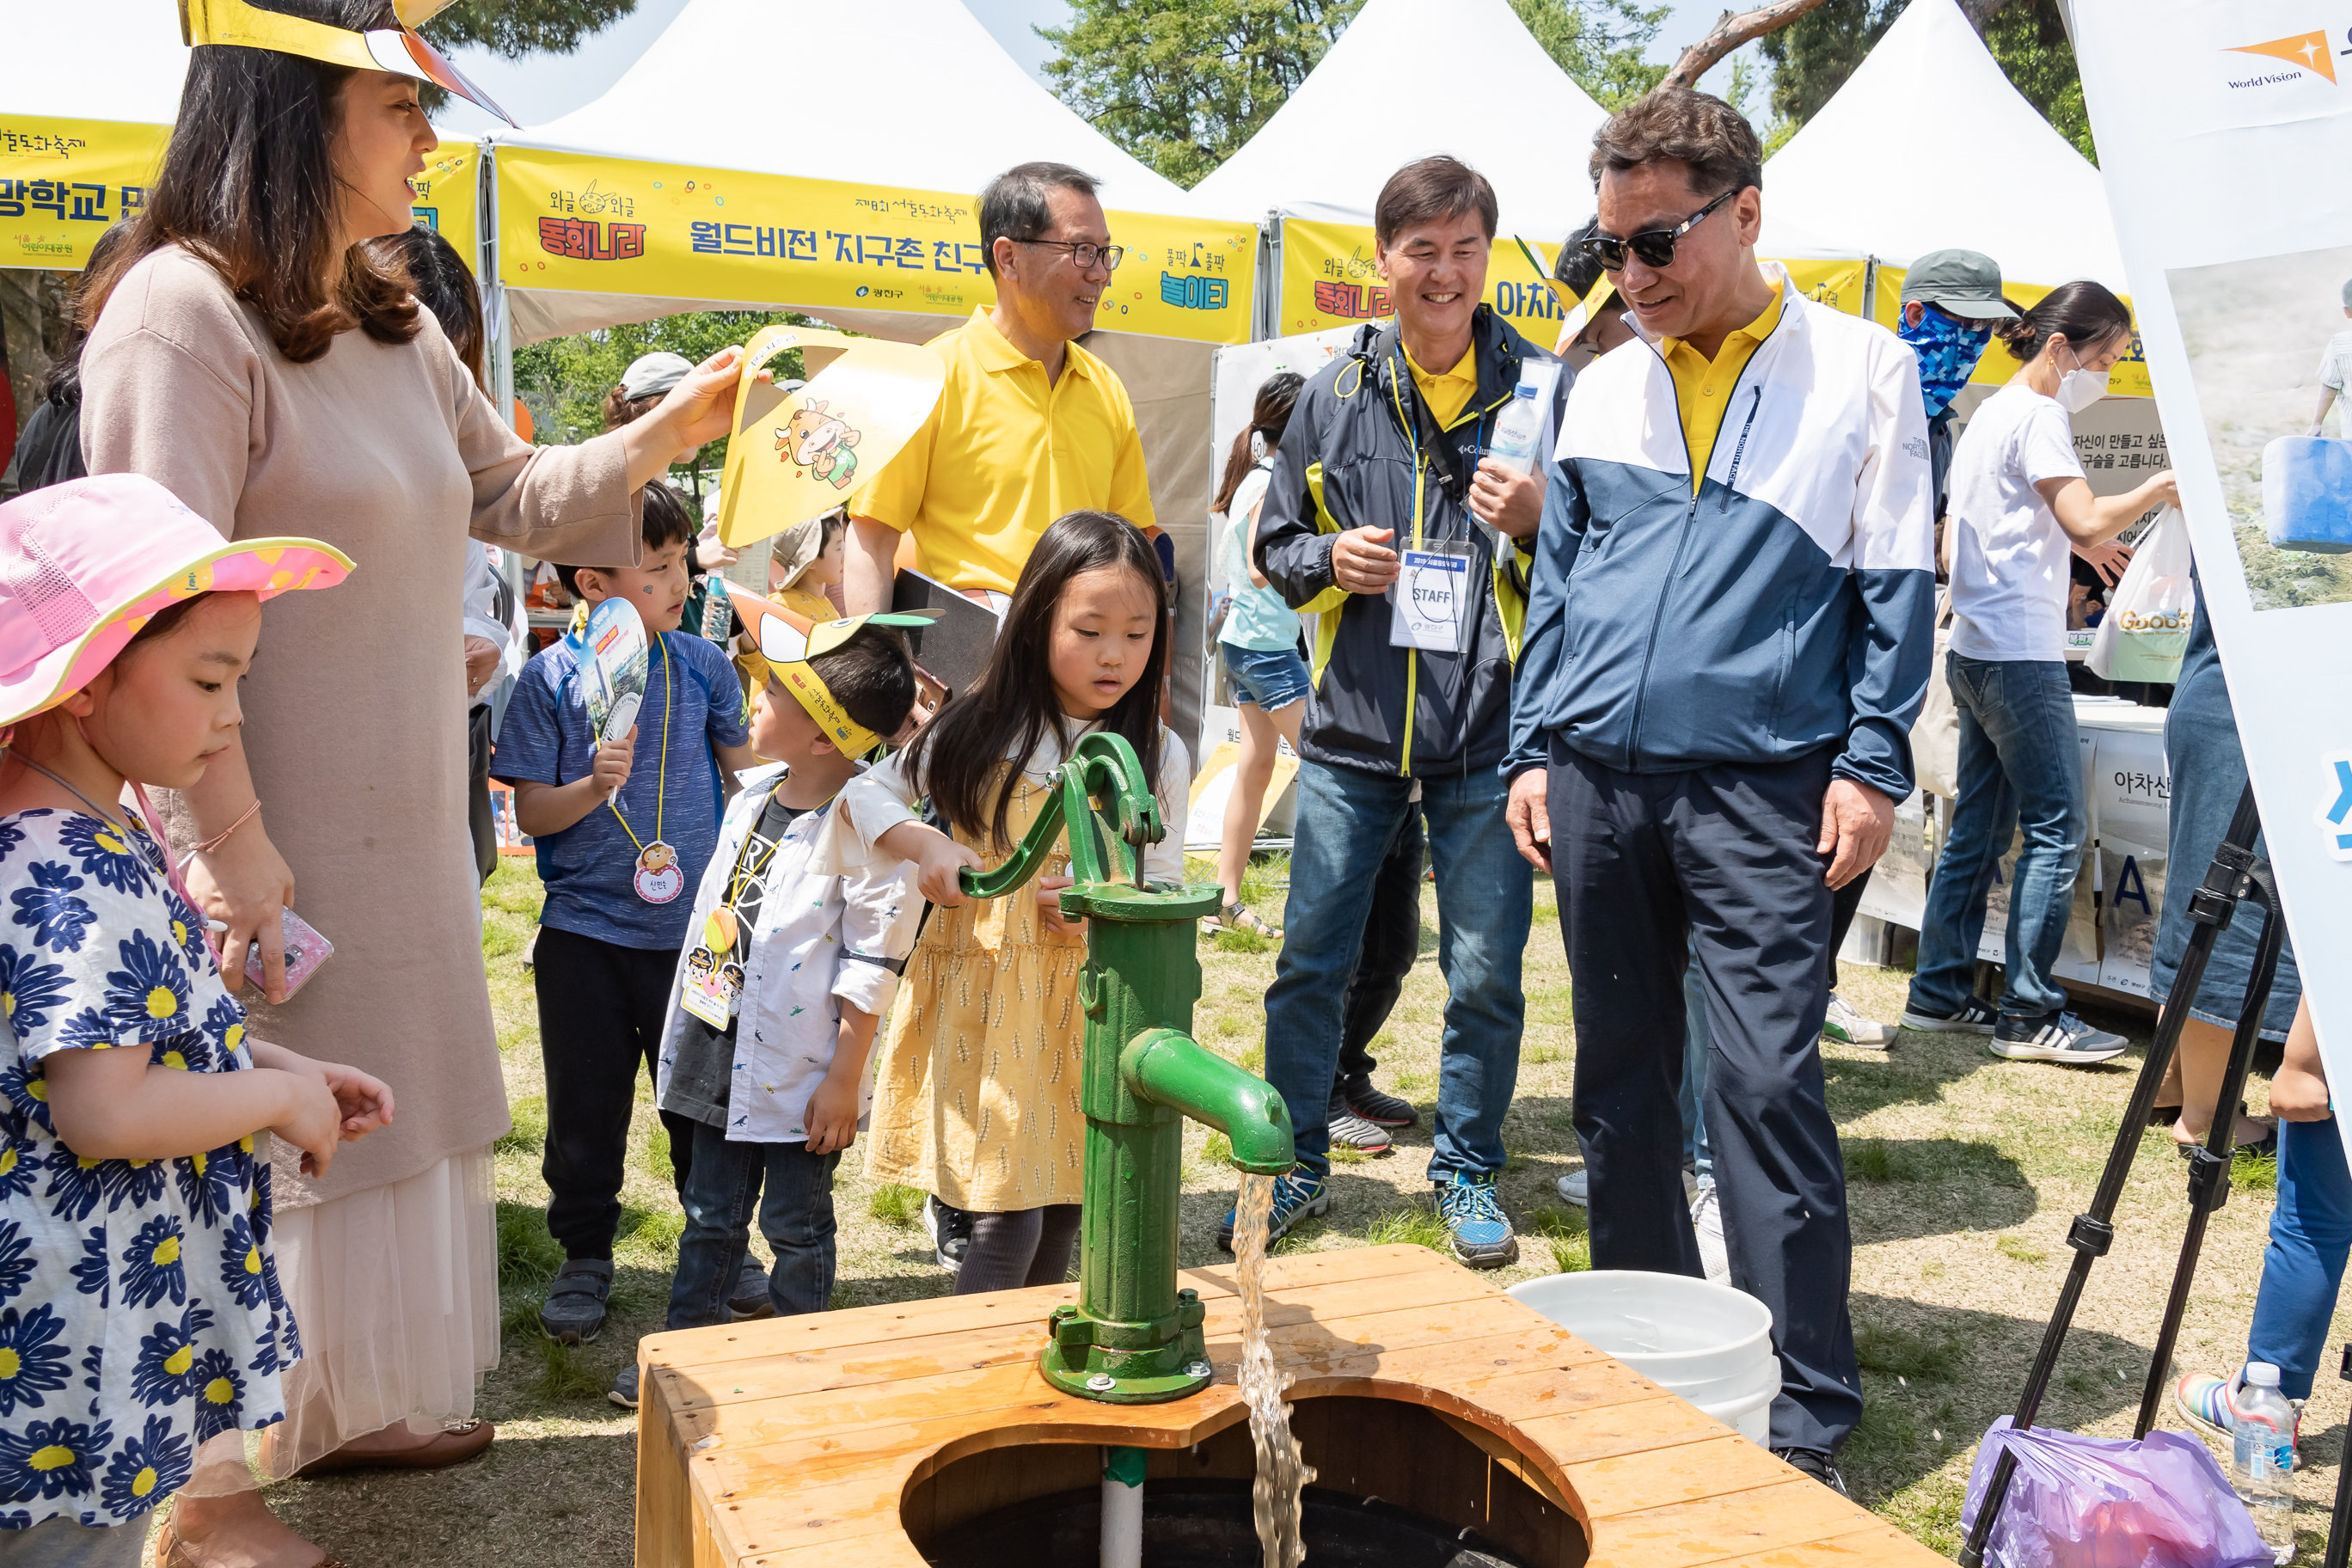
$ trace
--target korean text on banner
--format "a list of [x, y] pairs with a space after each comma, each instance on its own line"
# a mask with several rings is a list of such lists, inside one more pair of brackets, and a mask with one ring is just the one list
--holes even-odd
[[[2152, 393], [2142, 342], [2136, 332], [2126, 351], [2111, 369], [2106, 395], [2149, 397]], [[1874, 319], [1893, 331], [1902, 308], [1901, 294], [1908, 269], [1880, 265], [1877, 274]], [[2020, 366], [1995, 340], [1990, 341], [1969, 380], [1972, 384], [1996, 387], [2007, 384]], [[2024, 284], [2003, 279], [2002, 296], [2016, 307], [2030, 309], [2051, 292], [2055, 285]], [[2119, 296], [2127, 308], [2132, 304], [2128, 296]]]
[[[0, 266], [72, 271], [82, 269], [96, 241], [110, 226], [142, 210], [172, 131], [168, 125], [0, 115]], [[428, 157], [425, 171], [411, 180], [416, 220], [446, 237], [470, 268], [477, 263], [478, 149], [469, 141], [446, 141]]]
[[418, 223], [437, 231], [453, 247], [469, 269], [478, 270], [479, 219], [479, 150], [475, 142], [446, 139], [427, 158], [425, 170], [408, 181], [415, 198], [413, 212]]
[[[1373, 230], [1369, 226], [1287, 219], [1283, 221], [1280, 333], [1285, 336], [1381, 319], [1393, 315], [1387, 288], [1376, 270]], [[1545, 279], [1536, 274], [1507, 234], [1499, 234], [1490, 250], [1484, 301], [1533, 341], [1548, 348], [1559, 333], [1563, 314]], [[1548, 267], [1556, 256], [1557, 245], [1529, 243]]]
[[[614, 159], [504, 146], [498, 158], [502, 281], [514, 287], [765, 303], [811, 310], [856, 309], [961, 316], [995, 300], [979, 237], [976, 198], [969, 195]], [[1223, 343], [1248, 341], [1257, 232], [1253, 225], [1122, 212], [1108, 214], [1112, 237], [1127, 253], [1100, 302], [1096, 325], [1104, 330]]]
[[160, 125], [0, 114], [0, 266], [79, 271], [98, 237], [115, 222], [142, 208], [171, 128]]

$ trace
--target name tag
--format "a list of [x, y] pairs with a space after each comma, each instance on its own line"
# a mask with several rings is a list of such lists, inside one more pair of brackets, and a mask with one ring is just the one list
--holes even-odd
[[1467, 599], [1471, 557], [1466, 545], [1454, 544], [1401, 552], [1400, 575], [1391, 589], [1391, 645], [1454, 654], [1461, 650], [1463, 616]]

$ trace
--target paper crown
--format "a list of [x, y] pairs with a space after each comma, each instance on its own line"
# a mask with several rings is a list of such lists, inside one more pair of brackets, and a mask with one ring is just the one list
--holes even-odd
[[872, 750], [881, 737], [849, 716], [807, 661], [842, 647], [866, 624], [913, 628], [930, 626], [933, 613], [883, 613], [816, 623], [730, 582], [727, 586], [731, 604], [771, 667], [772, 677], [785, 688], [845, 756], [857, 757]]
[[411, 29], [450, 4], [450, 0], [395, 0], [399, 27], [353, 31], [289, 15], [258, 9], [242, 0], [178, 0], [183, 40], [188, 47], [231, 46], [258, 48], [355, 69], [380, 70], [427, 81], [464, 98], [512, 126], [519, 123], [462, 74], [439, 51]]

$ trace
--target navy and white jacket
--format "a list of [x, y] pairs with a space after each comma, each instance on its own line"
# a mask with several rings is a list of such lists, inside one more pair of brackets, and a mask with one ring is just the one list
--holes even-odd
[[1932, 656], [1933, 533], [1927, 426], [1913, 352], [1885, 329], [1807, 300], [1777, 263], [1764, 264], [1781, 287], [1780, 316], [1739, 375], [1696, 496], [1674, 381], [1657, 344], [1640, 336], [1602, 357], [1579, 377], [1570, 395], [1539, 530], [1525, 640], [1516, 676], [1507, 777], [1546, 763], [1553, 738], [1609, 768], [1651, 773], [1727, 763], [1770, 764], [1839, 747], [1832, 772], [1902, 800], [1914, 789], [1907, 732], [1924, 700]]

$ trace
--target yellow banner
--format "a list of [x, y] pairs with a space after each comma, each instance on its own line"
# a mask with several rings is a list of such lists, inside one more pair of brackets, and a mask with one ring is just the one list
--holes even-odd
[[[2108, 395], [2150, 397], [2153, 394], [2140, 337], [2136, 331], [2126, 353], [2110, 370]], [[1877, 270], [1874, 319], [1892, 330], [1896, 326], [1901, 308], [1900, 295], [1908, 271], [1881, 264]], [[1988, 346], [1970, 379], [1972, 384], [1997, 386], [2008, 383], [2020, 366], [1996, 338]], [[2001, 294], [2014, 305], [2030, 308], [2050, 293], [2053, 287], [2004, 281]], [[2128, 308], [2129, 296], [2118, 296]]]
[[[1393, 313], [1387, 289], [1376, 271], [1373, 230], [1368, 226], [1286, 219], [1283, 223], [1281, 334], [1286, 335], [1388, 317]], [[1550, 347], [1561, 330], [1565, 315], [1546, 279], [1530, 268], [1515, 237], [1499, 234], [1490, 250], [1484, 301], [1531, 340]], [[1866, 264], [1862, 259], [1784, 262], [1807, 296], [1846, 313], [1859, 314]], [[1556, 259], [1558, 246], [1528, 242], [1548, 270]]]
[[96, 240], [110, 226], [142, 208], [171, 128], [160, 125], [0, 114], [0, 266], [79, 271]]
[[417, 223], [436, 230], [453, 247], [470, 270], [479, 270], [479, 149], [470, 141], [445, 139], [428, 158], [425, 171], [408, 181], [416, 199], [413, 210]]
[[[0, 115], [0, 266], [69, 271], [82, 269], [96, 240], [112, 224], [142, 211], [172, 131], [167, 125]], [[478, 147], [469, 141], [445, 141], [411, 185], [417, 194], [416, 220], [441, 231], [471, 268], [478, 263]]]
[[[501, 280], [517, 287], [759, 302], [820, 312], [830, 307], [962, 316], [996, 298], [979, 239], [976, 199], [969, 195], [682, 166], [505, 146], [498, 154]], [[1127, 252], [1097, 309], [1097, 328], [1222, 343], [1246, 342], [1250, 335], [1257, 231], [1249, 225], [1112, 211], [1111, 236]]]
[[[1393, 314], [1388, 290], [1376, 270], [1373, 231], [1370, 226], [1287, 219], [1283, 221], [1280, 336], [1388, 318]], [[1499, 234], [1490, 249], [1484, 300], [1531, 341], [1550, 346], [1565, 316], [1544, 279], [1530, 268], [1511, 236]], [[1556, 255], [1557, 245], [1529, 243], [1548, 268]]]

